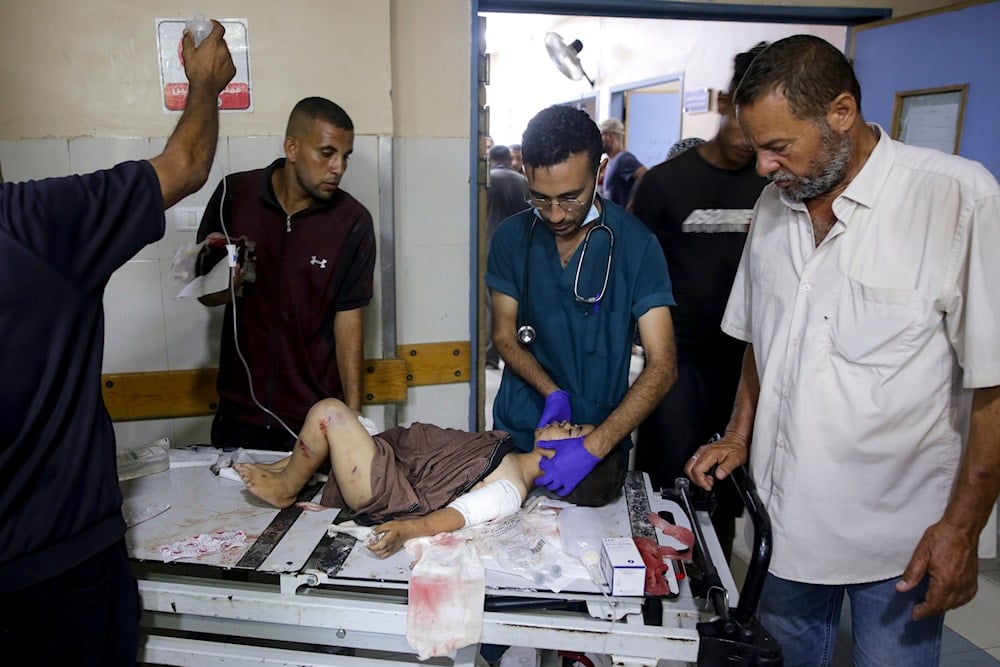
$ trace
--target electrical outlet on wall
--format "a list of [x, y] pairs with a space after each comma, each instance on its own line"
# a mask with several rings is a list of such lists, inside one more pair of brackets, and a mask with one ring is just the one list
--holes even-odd
[[204, 211], [204, 207], [192, 207], [175, 207], [173, 210], [173, 217], [176, 231], [197, 231]]

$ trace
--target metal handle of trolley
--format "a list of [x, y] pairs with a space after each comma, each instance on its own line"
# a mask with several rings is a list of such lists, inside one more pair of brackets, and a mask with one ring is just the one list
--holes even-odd
[[[783, 663], [780, 646], [758, 621], [755, 614], [767, 572], [773, 545], [770, 520], [757, 494], [754, 482], [743, 466], [733, 470], [730, 478], [738, 489], [753, 527], [754, 536], [750, 562], [737, 607], [729, 608], [727, 591], [721, 581], [698, 522], [692, 519], [691, 523], [695, 536], [695, 559], [702, 569], [702, 586], [716, 614], [715, 619], [697, 624], [700, 639], [697, 664], [705, 667], [723, 664], [780, 667]], [[689, 517], [695, 517], [688, 478], [677, 478], [674, 489]]]

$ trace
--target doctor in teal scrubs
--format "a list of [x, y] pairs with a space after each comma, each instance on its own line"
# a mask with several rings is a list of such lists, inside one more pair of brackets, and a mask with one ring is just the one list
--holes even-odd
[[[605, 505], [620, 494], [625, 475], [631, 433], [665, 395], [676, 376], [674, 338], [669, 306], [674, 305], [667, 266], [658, 241], [645, 225], [622, 208], [595, 194], [602, 153], [601, 132], [585, 112], [555, 105], [538, 113], [528, 124], [522, 140], [522, 155], [530, 192], [529, 209], [506, 219], [497, 229], [490, 248], [486, 278], [493, 299], [493, 343], [506, 364], [494, 406], [494, 428], [510, 432], [519, 451], [533, 448], [533, 430], [554, 421], [596, 424], [595, 431], [584, 437], [539, 443], [551, 457], [542, 461], [543, 475], [537, 482], [571, 502], [584, 505]], [[629, 387], [629, 366], [636, 327], [645, 353], [645, 366], [634, 383]]]

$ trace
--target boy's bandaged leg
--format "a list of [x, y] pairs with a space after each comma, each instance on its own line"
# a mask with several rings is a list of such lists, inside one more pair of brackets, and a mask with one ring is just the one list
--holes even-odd
[[471, 542], [453, 534], [442, 534], [429, 539], [423, 538], [408, 541], [405, 549], [417, 557], [410, 576], [406, 634], [407, 642], [417, 651], [420, 661], [435, 656], [449, 655], [458, 649], [480, 641], [482, 629], [485, 588], [485, 574], [477, 551]]

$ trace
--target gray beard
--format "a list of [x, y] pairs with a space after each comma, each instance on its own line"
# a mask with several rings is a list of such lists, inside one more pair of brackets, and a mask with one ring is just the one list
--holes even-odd
[[838, 135], [827, 127], [823, 129], [821, 137], [823, 154], [813, 162], [810, 170], [816, 176], [799, 178], [787, 172], [781, 171], [769, 175], [769, 179], [775, 182], [792, 182], [796, 185], [784, 189], [784, 194], [788, 199], [799, 202], [810, 200], [828, 193], [843, 181], [846, 175], [851, 155], [851, 141], [848, 135]]

